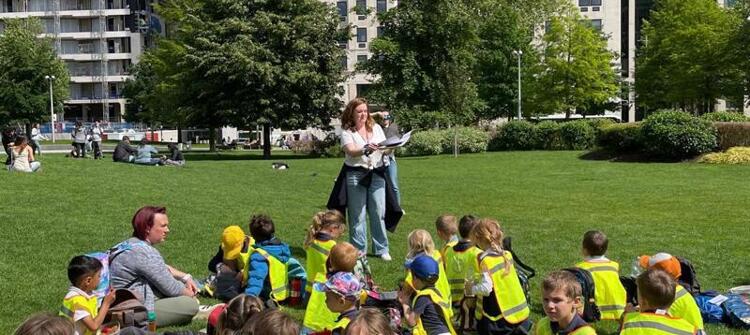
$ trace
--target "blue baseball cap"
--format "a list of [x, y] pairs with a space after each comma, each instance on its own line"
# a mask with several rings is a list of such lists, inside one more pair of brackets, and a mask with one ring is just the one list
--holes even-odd
[[428, 280], [433, 278], [437, 278], [439, 274], [439, 264], [432, 257], [425, 255], [420, 255], [404, 263], [405, 267], [412, 271], [413, 275], [418, 278]]

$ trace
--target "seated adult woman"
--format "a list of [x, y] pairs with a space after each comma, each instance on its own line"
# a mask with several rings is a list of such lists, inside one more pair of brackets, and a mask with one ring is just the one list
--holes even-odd
[[144, 138], [139, 144], [137, 150], [137, 154], [135, 160], [135, 164], [150, 165], [157, 165], [161, 162], [161, 158], [152, 158], [152, 154], [158, 154], [158, 151], [152, 146], [151, 146], [149, 141]]
[[164, 326], [187, 323], [198, 313], [199, 304], [195, 296], [198, 290], [190, 275], [166, 264], [160, 253], [154, 246], [164, 241], [169, 231], [169, 221], [164, 207], [145, 206], [137, 211], [132, 220], [133, 236], [123, 242], [129, 244], [130, 250], [118, 254], [112, 261], [110, 265], [111, 281], [113, 288], [126, 288], [140, 295], [143, 303], [151, 311], [155, 311], [157, 326]]
[[170, 157], [163, 161], [165, 165], [178, 166], [184, 166], [186, 162], [182, 153], [178, 148], [176, 144], [171, 143], [167, 145], [170, 152]]
[[41, 163], [34, 160], [34, 156], [33, 149], [29, 146], [27, 138], [24, 136], [17, 136], [12, 148], [13, 162], [12, 170], [23, 172], [35, 172], [41, 167]]

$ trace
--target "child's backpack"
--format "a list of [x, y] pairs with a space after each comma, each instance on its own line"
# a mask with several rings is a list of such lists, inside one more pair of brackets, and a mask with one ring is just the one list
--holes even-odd
[[676, 257], [680, 264], [681, 270], [681, 275], [677, 281], [681, 285], [689, 292], [694, 296], [700, 294], [701, 290], [700, 284], [697, 278], [696, 272], [691, 262], [683, 257]]
[[104, 323], [110, 323], [117, 322], [121, 328], [130, 327], [144, 328], [148, 326], [148, 311], [138, 298], [132, 291], [125, 289], [117, 289], [115, 292], [115, 300], [109, 310], [105, 318]]
[[530, 279], [534, 277], [536, 273], [535, 269], [525, 264], [520, 258], [517, 254], [512, 248], [512, 240], [510, 236], [508, 236], [503, 239], [503, 249], [511, 253], [515, 265], [519, 280], [524, 291], [525, 296], [529, 304], [531, 303], [530, 286]]
[[593, 278], [590, 272], [586, 270], [578, 268], [566, 268], [562, 270], [572, 273], [580, 284], [582, 289], [582, 298], [583, 310], [581, 317], [587, 322], [591, 323], [600, 320], [601, 314], [599, 309], [595, 301], [595, 286]]
[[291, 306], [296, 306], [301, 305], [304, 300], [305, 288], [307, 277], [304, 267], [295, 257], [289, 257], [286, 264], [288, 283], [289, 296], [287, 304]]
[[[97, 297], [99, 306], [103, 299], [109, 291], [111, 285], [110, 282], [110, 275], [109, 266], [115, 258], [123, 253], [132, 249], [134, 245], [127, 241], [125, 241], [118, 244], [112, 248], [104, 252], [97, 252], [86, 254], [88, 256], [98, 259], [102, 264], [102, 268], [100, 274], [100, 280], [99, 284], [95, 290], [93, 290], [93, 294]], [[136, 242], [139, 243], [146, 243], [144, 242]]]

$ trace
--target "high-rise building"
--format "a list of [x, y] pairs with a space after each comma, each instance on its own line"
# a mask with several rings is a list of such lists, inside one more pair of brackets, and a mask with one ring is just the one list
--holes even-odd
[[3, 19], [38, 17], [44, 26], [44, 36], [52, 38], [59, 57], [65, 62], [70, 73], [70, 98], [64, 102], [65, 107], [63, 115], [57, 115], [58, 119], [87, 121], [100, 120], [116, 122], [121, 121], [125, 108], [125, 100], [122, 96], [123, 83], [130, 77], [129, 68], [137, 62], [148, 39], [146, 32], [159, 32], [161, 28], [158, 18], [151, 15], [151, 9], [144, 0], [1, 0], [0, 5], [0, 32], [4, 29]]

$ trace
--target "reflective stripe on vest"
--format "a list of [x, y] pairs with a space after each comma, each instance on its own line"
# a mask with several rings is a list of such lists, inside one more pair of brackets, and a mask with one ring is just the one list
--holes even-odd
[[704, 326], [703, 319], [694, 297], [682, 286], [676, 284], [675, 299], [668, 311], [670, 315], [683, 319], [693, 325], [697, 330], [703, 330]]
[[[418, 298], [424, 296], [428, 297], [441, 314], [442, 320], [449, 330], [450, 334], [457, 335], [452, 324], [452, 310], [451, 305], [442, 298], [439, 291], [433, 287], [422, 290], [418, 290], [412, 302], [412, 308], [414, 307]], [[413, 335], [426, 335], [428, 334], [421, 321], [421, 318], [417, 317], [417, 323], [412, 332]]]
[[475, 279], [475, 274], [479, 273], [478, 269], [477, 256], [482, 251], [475, 247], [471, 247], [466, 250], [458, 252], [451, 248], [447, 250], [444, 256], [446, 275], [451, 293], [451, 301], [455, 303], [461, 300], [464, 296], [465, 285], [466, 279]]
[[[551, 321], [548, 317], [544, 317], [535, 324], [533, 335], [557, 335], [552, 332]], [[587, 324], [574, 329], [574, 330], [567, 334], [569, 335], [596, 335], [596, 332], [594, 328]]]
[[268, 271], [271, 287], [271, 298], [278, 302], [285, 300], [288, 296], [288, 282], [286, 265], [278, 260], [277, 258], [269, 254], [261, 248], [254, 249], [267, 261], [269, 270]]
[[[325, 274], [327, 271], [326, 266], [326, 262], [331, 249], [335, 246], [336, 242], [335, 240], [321, 241], [317, 240], [313, 240], [310, 245], [306, 249], [306, 268], [305, 268], [308, 278], [312, 279], [316, 277], [319, 272]], [[312, 280], [308, 280], [305, 289], [309, 294], [312, 290]]]
[[[340, 315], [329, 310], [326, 304], [326, 293], [317, 290], [313, 290], [310, 294], [310, 296], [304, 316], [303, 323], [304, 326], [316, 332], [321, 332], [334, 329], [336, 325], [336, 318]], [[314, 283], [326, 283], [326, 275], [323, 273], [318, 273], [314, 279]]]
[[662, 315], [651, 313], [639, 313], [629, 313], [625, 315], [622, 328], [621, 335], [657, 335], [661, 334], [680, 335], [694, 335], [696, 329], [687, 321], [679, 318], [675, 318], [667, 315]]
[[627, 294], [619, 278], [619, 264], [615, 261], [586, 261], [576, 264], [576, 267], [586, 270], [590, 272], [594, 281], [595, 293], [594, 295], [595, 301], [601, 313], [601, 320], [620, 320], [625, 308]]
[[[92, 296], [88, 299], [81, 295], [75, 295], [67, 299], [64, 299], [58, 315], [69, 318], [72, 321], [74, 321], [75, 311], [80, 310], [86, 311], [90, 315], [92, 319], [96, 319], [98, 312], [98, 301], [96, 296]], [[86, 327], [84, 334], [80, 335], [93, 335], [97, 333], [96, 331], [91, 331]]]
[[509, 262], [509, 270], [506, 274], [505, 268], [506, 260], [512, 260], [512, 255], [509, 251], [504, 251], [505, 260], [502, 256], [487, 256], [482, 259], [481, 263], [483, 269], [488, 269], [493, 283], [493, 290], [495, 299], [501, 311], [501, 315], [497, 316], [490, 316], [483, 312], [484, 316], [493, 321], [503, 318], [508, 322], [512, 324], [517, 324], [529, 318], [530, 310], [522, 288], [514, 265], [512, 261]]

